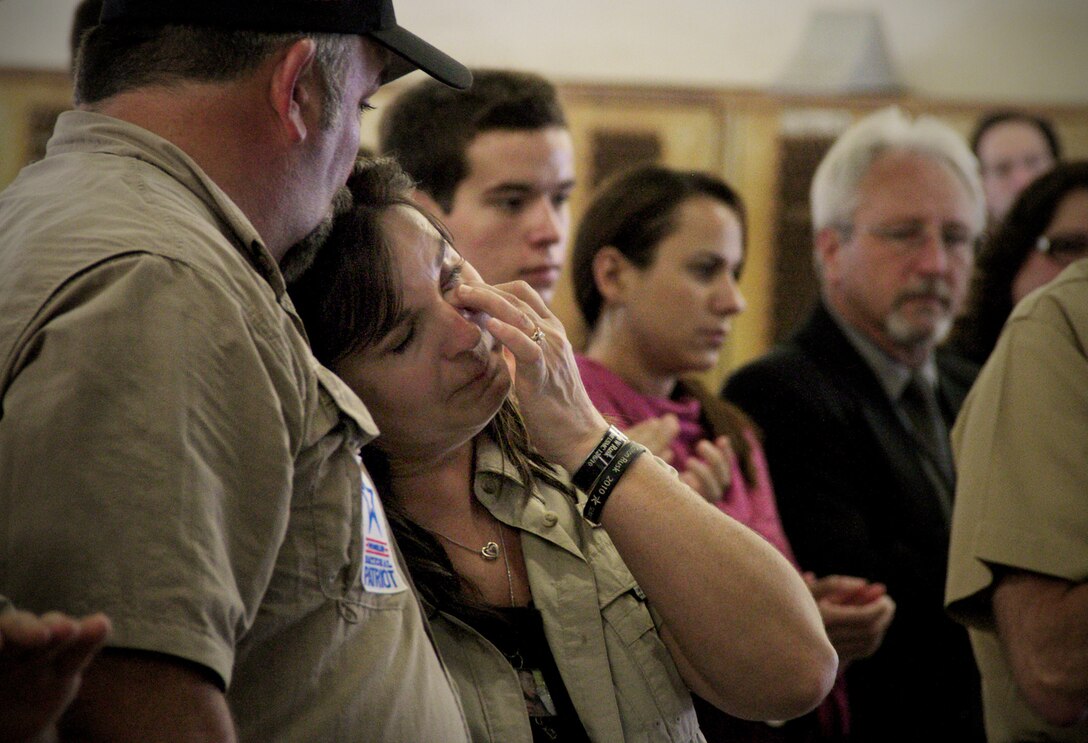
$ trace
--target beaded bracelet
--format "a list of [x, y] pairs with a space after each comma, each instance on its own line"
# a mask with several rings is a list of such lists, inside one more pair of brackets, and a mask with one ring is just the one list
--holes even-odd
[[596, 526], [600, 525], [602, 511], [609, 496], [622, 476], [628, 468], [646, 449], [642, 445], [626, 440], [620, 447], [606, 469], [586, 492], [588, 498], [583, 510], [583, 517], [591, 524]]
[[620, 447], [630, 439], [614, 426], [610, 426], [596, 447], [572, 476], [571, 481], [578, 489], [588, 493], [602, 473], [606, 470], [616, 455]]

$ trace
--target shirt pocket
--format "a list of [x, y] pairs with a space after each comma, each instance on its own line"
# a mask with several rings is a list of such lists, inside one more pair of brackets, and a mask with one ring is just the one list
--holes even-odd
[[689, 691], [658, 631], [645, 595], [608, 539], [607, 545], [596, 545], [591, 551], [610, 664], [626, 735], [633, 740], [698, 740], [697, 728]]

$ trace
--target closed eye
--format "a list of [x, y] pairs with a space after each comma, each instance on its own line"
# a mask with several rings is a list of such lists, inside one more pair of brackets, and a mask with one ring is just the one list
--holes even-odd
[[947, 248], [963, 248], [972, 242], [972, 235], [967, 231], [960, 229], [953, 228], [942, 231], [942, 238]]
[[415, 320], [409, 321], [404, 331], [404, 337], [393, 346], [388, 349], [388, 352], [397, 355], [403, 354], [408, 349], [416, 335], [415, 328]]
[[464, 258], [461, 261], [450, 269], [441, 286], [442, 294], [451, 291], [461, 284], [464, 264]]
[[722, 271], [727, 269], [726, 263], [720, 256], [712, 254], [706, 254], [701, 257], [694, 260], [688, 264], [688, 271], [697, 279], [708, 282], [714, 280]]
[[907, 223], [909, 224], [895, 225], [888, 226], [874, 230], [878, 235], [894, 243], [898, 243], [912, 245], [925, 241], [925, 227], [916, 223]]

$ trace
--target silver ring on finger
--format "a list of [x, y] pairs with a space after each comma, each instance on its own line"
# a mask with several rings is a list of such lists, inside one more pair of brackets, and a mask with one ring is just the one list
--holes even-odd
[[545, 337], [545, 335], [541, 327], [538, 324], [530, 337], [531, 340], [539, 345], [542, 345]]

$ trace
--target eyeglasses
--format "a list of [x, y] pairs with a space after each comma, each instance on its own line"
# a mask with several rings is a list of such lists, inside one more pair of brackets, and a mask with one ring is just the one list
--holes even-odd
[[[881, 224], [865, 227], [864, 231], [877, 240], [887, 245], [897, 254], [907, 256], [917, 255], [934, 236], [949, 258], [966, 262], [975, 254], [978, 236], [965, 226], [957, 224], [942, 225], [935, 237], [924, 222], [912, 220], [900, 223]], [[855, 225], [840, 225], [839, 229], [847, 238], [853, 233]]]
[[1083, 257], [1088, 255], [1088, 234], [1069, 234], [1063, 235], [1048, 236], [1044, 235], [1039, 237], [1035, 246], [1036, 250], [1047, 255], [1058, 264], [1066, 266]]

